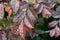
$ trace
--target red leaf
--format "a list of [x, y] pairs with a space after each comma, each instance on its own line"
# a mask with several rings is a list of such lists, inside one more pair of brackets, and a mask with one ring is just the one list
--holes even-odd
[[17, 28], [18, 30], [18, 25], [14, 25], [11, 30], [12, 33], [16, 35], [18, 35], [18, 33]]
[[32, 29], [31, 29], [25, 25], [24, 24], [24, 28], [26, 32], [31, 33], [32, 31]]
[[24, 27], [24, 28], [26, 31], [26, 33], [27, 31], [30, 35], [32, 39], [35, 35], [35, 34], [32, 29], [28, 28], [25, 24]]

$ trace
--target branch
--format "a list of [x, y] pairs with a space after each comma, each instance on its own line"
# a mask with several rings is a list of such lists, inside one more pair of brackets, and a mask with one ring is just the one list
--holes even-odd
[[49, 31], [51, 30], [46, 31], [40, 30], [34, 30], [34, 32], [38, 34], [43, 34], [51, 32]]

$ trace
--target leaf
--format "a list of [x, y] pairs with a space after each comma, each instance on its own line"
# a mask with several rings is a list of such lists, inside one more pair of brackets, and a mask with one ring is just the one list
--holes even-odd
[[25, 16], [24, 21], [24, 23], [28, 28], [33, 29], [34, 27], [34, 25], [31, 20], [28, 16]]
[[28, 28], [25, 24], [24, 27], [25, 31], [29, 33], [32, 39], [35, 35], [35, 34], [32, 29]]
[[21, 2], [19, 9], [20, 10], [25, 9], [23, 8], [28, 8], [28, 4], [25, 2]]
[[22, 20], [19, 26], [19, 29], [18, 30], [21, 37], [25, 40], [25, 35], [26, 31], [24, 29], [24, 24], [23, 20]]
[[2, 40], [2, 31], [0, 31], [0, 40]]
[[60, 28], [60, 19], [58, 20], [59, 26]]
[[52, 29], [50, 32], [50, 36], [53, 37], [55, 34], [55, 29]]
[[56, 9], [56, 11], [60, 11], [60, 7], [59, 5]]
[[49, 28], [51, 28], [55, 27], [58, 23], [58, 21], [53, 21], [48, 24]]
[[48, 0], [48, 4], [49, 3], [51, 8], [53, 8], [56, 4], [55, 0]]
[[34, 9], [37, 9], [39, 6], [39, 4], [35, 4], [33, 5]]
[[36, 11], [38, 15], [39, 14], [42, 12], [44, 6], [41, 4], [40, 3]]
[[8, 17], [10, 17], [12, 13], [12, 9], [8, 6], [6, 6], [5, 9], [6, 12], [8, 12]]
[[19, 6], [20, 2], [19, 0], [11, 0], [10, 3], [11, 6], [14, 12], [17, 12], [19, 8], [20, 4]]
[[7, 35], [5, 31], [2, 31], [2, 40], [7, 40], [7, 36], [6, 38]]
[[56, 32], [55, 37], [56, 37], [60, 36], [60, 29], [57, 25], [55, 29]]
[[21, 0], [27, 2], [29, 1], [27, 0]]
[[39, 4], [39, 7], [37, 9], [37, 14], [40, 14], [43, 10], [45, 8], [51, 9], [51, 8], [49, 4], [50, 3], [43, 3]]
[[42, 12], [42, 16], [43, 18], [47, 17], [51, 17], [52, 15], [51, 11], [50, 10], [52, 9], [44, 8]]
[[45, 2], [45, 0], [37, 0], [38, 3]]
[[2, 20], [4, 16], [4, 7], [3, 3], [0, 3], [0, 20]]
[[12, 34], [17, 35], [19, 35], [17, 29], [18, 29], [18, 25], [14, 25], [11, 29]]
[[17, 14], [17, 15], [14, 16], [13, 21], [14, 22], [18, 22], [22, 20], [24, 18], [26, 13], [19, 10]]
[[35, 11], [31, 8], [30, 7], [27, 11], [27, 14], [29, 17], [33, 22], [37, 22], [38, 21], [38, 17]]
[[56, 37], [60, 36], [60, 29], [56, 24], [56, 27], [50, 31], [50, 36], [52, 37]]
[[59, 11], [55, 11], [52, 13], [52, 17], [55, 18], [60, 18], [60, 12]]

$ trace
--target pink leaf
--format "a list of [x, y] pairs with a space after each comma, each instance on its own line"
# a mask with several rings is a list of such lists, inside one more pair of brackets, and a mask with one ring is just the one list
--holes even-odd
[[55, 37], [56, 37], [60, 36], [60, 29], [57, 25], [55, 29], [56, 32]]
[[34, 26], [31, 19], [27, 16], [24, 18], [24, 23], [27, 27], [31, 29], [35, 27]]
[[50, 36], [52, 37], [55, 36], [55, 29], [52, 29], [50, 32]]
[[20, 4], [19, 6], [20, 2], [19, 0], [11, 0], [10, 2], [10, 6], [11, 5], [14, 12], [17, 12], [19, 8]]
[[53, 21], [51, 22], [47, 25], [51, 28], [55, 27], [58, 23], [58, 21]]
[[19, 26], [19, 29], [18, 30], [21, 37], [25, 40], [25, 34], [24, 25], [23, 20], [22, 20]]
[[4, 7], [3, 3], [0, 3], [0, 20], [2, 20], [4, 16]]
[[19, 10], [17, 15], [15, 17], [14, 15], [13, 22], [18, 22], [22, 20], [25, 16], [25, 12], [22, 12]]
[[38, 17], [36, 13], [33, 9], [34, 8], [30, 8], [26, 11], [29, 12], [27, 14], [32, 21], [34, 22], [38, 21]]

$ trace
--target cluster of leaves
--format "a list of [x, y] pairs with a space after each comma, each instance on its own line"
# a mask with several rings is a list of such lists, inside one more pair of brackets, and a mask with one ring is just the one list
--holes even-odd
[[[7, 2], [5, 3], [0, 3], [0, 12], [1, 10], [0, 15], [0, 20], [1, 20], [0, 24], [0, 28], [1, 32], [0, 33], [1, 34], [0, 37], [1, 35], [0, 39], [3, 40], [55, 40], [55, 38], [60, 36], [60, 27], [59, 29], [60, 23], [60, 18], [59, 20], [60, 16], [60, 13], [59, 15], [60, 9], [60, 4], [59, 0], [54, 1], [56, 0], [20, 0], [22, 1], [18, 0], [11, 0], [8, 4]], [[49, 35], [50, 33], [50, 37]], [[2, 37], [4, 38], [1, 38]]]

